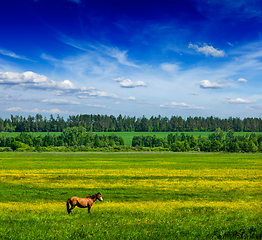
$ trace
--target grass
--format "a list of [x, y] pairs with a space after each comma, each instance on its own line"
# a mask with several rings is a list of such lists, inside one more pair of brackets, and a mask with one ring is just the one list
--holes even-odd
[[[142, 135], [147, 136], [151, 136], [155, 135], [162, 138], [166, 137], [172, 132], [115, 132], [114, 134], [118, 135], [116, 136], [121, 136], [123, 137], [125, 141], [125, 145], [127, 146], [131, 146], [132, 144], [132, 140], [134, 136], [138, 136]], [[209, 132], [185, 132], [185, 134], [192, 135], [197, 137], [201, 134], [202, 137], [209, 137], [207, 136], [211, 133]], [[106, 135], [110, 135], [113, 133], [109, 132], [96, 132], [95, 134], [101, 135], [106, 134]], [[175, 134], [174, 132], [173, 134]], [[181, 134], [180, 132], [179, 134]]]
[[[39, 154], [0, 153], [0, 239], [138, 239], [261, 239], [262, 235], [261, 173], [262, 155], [234, 154], [197, 154], [149, 153], [57, 153]], [[73, 215], [67, 215], [65, 203], [68, 197], [75, 196], [84, 197], [99, 191], [103, 194], [104, 203], [96, 202], [88, 215], [87, 209], [73, 209]]]

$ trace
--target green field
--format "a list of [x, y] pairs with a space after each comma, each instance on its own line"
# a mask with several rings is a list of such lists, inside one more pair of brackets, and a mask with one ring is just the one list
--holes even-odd
[[[140, 239], [262, 239], [262, 203], [261, 177], [262, 154], [188, 154], [162, 153], [28, 153], [0, 153], [0, 239]], [[66, 211], [66, 199], [73, 196], [84, 197], [98, 192], [102, 192], [103, 202], [96, 202], [93, 206], [89, 215], [86, 209], [75, 208], [72, 215], [68, 215]]]
[[[167, 137], [167, 135], [171, 133], [172, 132], [94, 132], [94, 134], [103, 135], [109, 135], [114, 134], [118, 136], [122, 136], [124, 138], [126, 147], [127, 146], [131, 146], [132, 144], [132, 140], [134, 136], [147, 135], [148, 137], [148, 135], [152, 136], [155, 135], [162, 138]], [[197, 137], [200, 135], [203, 137], [208, 137], [209, 134], [211, 134], [211, 132], [184, 132], [184, 134], [192, 135], [196, 137]], [[16, 132], [8, 133], [2, 132], [1, 134], [8, 136], [16, 136], [21, 134], [20, 132]], [[45, 132], [35, 132], [34, 135], [37, 136], [41, 135], [44, 136], [48, 133]], [[235, 135], [242, 135], [251, 134], [250, 132], [236, 132]], [[62, 133], [60, 132], [51, 132], [50, 134], [60, 135]], [[260, 134], [258, 131], [256, 134]], [[181, 132], [178, 133], [181, 134]]]
[[[132, 140], [134, 136], [138, 136], [142, 135], [147, 136], [151, 136], [155, 135], [162, 138], [166, 137], [172, 132], [115, 132], [114, 134], [118, 135], [116, 136], [121, 136], [123, 137], [125, 141], [125, 145], [127, 146], [131, 146], [132, 144]], [[192, 135], [197, 137], [201, 134], [202, 137], [206, 137], [211, 133], [207, 132], [187, 132], [184, 134]], [[107, 132], [96, 132], [95, 134], [101, 135], [106, 134], [106, 135], [110, 135], [113, 133]], [[175, 134], [174, 132], [173, 134]], [[181, 134], [180, 132], [179, 134]]]

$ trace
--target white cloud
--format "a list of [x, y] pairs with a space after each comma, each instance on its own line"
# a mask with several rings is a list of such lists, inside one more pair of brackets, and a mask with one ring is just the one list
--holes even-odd
[[133, 81], [129, 79], [124, 79], [123, 77], [121, 78], [115, 78], [111, 80], [118, 82], [119, 82], [121, 87], [124, 88], [130, 88], [141, 87], [145, 87], [148, 85], [145, 82], [141, 81]]
[[218, 57], [223, 57], [227, 55], [225, 53], [224, 50], [220, 50], [216, 49], [212, 46], [208, 46], [207, 44], [204, 44], [203, 47], [200, 47], [196, 44], [194, 44], [190, 43], [188, 47], [189, 48], [191, 48], [197, 51], [198, 52], [202, 53], [206, 56], [213, 55], [211, 56]]
[[61, 82], [57, 82], [48, 78], [48, 77], [29, 71], [22, 73], [4, 72], [0, 72], [0, 84], [10, 86], [18, 85], [25, 88], [29, 88], [44, 89], [49, 90], [62, 89], [67, 90], [78, 89], [78, 87], [68, 80], [65, 80]]
[[247, 81], [247, 80], [243, 78], [240, 78], [239, 77], [238, 82], [242, 83], [246, 83]]
[[36, 108], [31, 110], [26, 109], [22, 109], [19, 107], [11, 107], [13, 108], [9, 108], [4, 111], [17, 112], [21, 112], [34, 113], [38, 113], [41, 112], [37, 109]]
[[240, 98], [232, 99], [228, 97], [227, 97], [225, 101], [224, 102], [224, 103], [235, 104], [247, 104], [254, 103], [257, 101], [253, 100], [247, 100]]
[[198, 107], [194, 105], [186, 104], [188, 103], [182, 103], [173, 102], [169, 103], [166, 103], [162, 105], [159, 106], [162, 108], [170, 108], [185, 109], [206, 109], [203, 107]]
[[87, 104], [88, 107], [99, 108], [106, 108], [106, 106], [104, 105], [100, 105], [96, 104], [92, 105], [93, 104]]
[[147, 85], [145, 82], [141, 81], [133, 81], [129, 79], [127, 79], [121, 82], [120, 83], [121, 87], [125, 88], [129, 88], [142, 87], [146, 87]]
[[97, 90], [92, 87], [81, 87], [77, 86], [69, 80], [66, 80], [59, 82], [52, 80], [45, 76], [30, 71], [22, 73], [4, 72], [0, 72], [0, 85], [4, 85], [10, 87], [16, 86], [20, 87], [24, 89], [32, 89], [37, 90], [52, 91], [52, 94], [59, 96], [64, 95], [72, 96], [76, 96], [80, 98], [96, 97], [119, 98], [115, 94], [111, 94], [101, 91]]
[[19, 107], [11, 107], [13, 108], [9, 108], [4, 111], [14, 112], [18, 112], [35, 113], [42, 113], [59, 114], [67, 114], [70, 112], [66, 111], [62, 111], [59, 109], [42, 110], [37, 109], [37, 108], [29, 110], [27, 109], [23, 109]]
[[109, 94], [105, 92], [101, 91], [95, 91], [97, 92], [92, 92], [88, 94], [88, 96], [95, 97], [104, 97], [113, 98], [117, 98], [119, 97], [114, 94]]
[[10, 111], [15, 112], [23, 110], [19, 107], [11, 107], [13, 108], [9, 108], [4, 111]]
[[44, 110], [40, 111], [43, 113], [58, 114], [67, 114], [70, 112], [66, 111], [62, 111], [59, 109], [51, 109], [49, 110]]
[[121, 78], [115, 78], [111, 80], [118, 82], [121, 82], [125, 80], [122, 76]]
[[216, 81], [202, 80], [199, 84], [201, 88], [208, 89], [208, 88], [213, 89], [217, 89], [226, 87], [227, 85], [222, 84], [221, 81]]
[[80, 103], [78, 102], [70, 101], [63, 99], [44, 99], [40, 102], [51, 104], [67, 105], [71, 105], [69, 104], [75, 105], [79, 105]]
[[136, 98], [132, 96], [131, 95], [128, 99], [128, 100], [132, 100], [132, 101], [136, 100]]

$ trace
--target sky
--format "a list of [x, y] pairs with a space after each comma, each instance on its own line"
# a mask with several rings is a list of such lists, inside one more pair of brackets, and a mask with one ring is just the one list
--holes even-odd
[[134, 117], [148, 117], [161, 115], [163, 117], [180, 116], [184, 118], [197, 116], [226, 118], [233, 117], [262, 117], [262, 0], [160, 0], [131, 0], [119, 1], [87, 0], [1, 0], [0, 8], [0, 118], [8, 118], [12, 115], [26, 116], [39, 114], [50, 117], [50, 115], [67, 117], [71, 115], [86, 114], [118, 115]]

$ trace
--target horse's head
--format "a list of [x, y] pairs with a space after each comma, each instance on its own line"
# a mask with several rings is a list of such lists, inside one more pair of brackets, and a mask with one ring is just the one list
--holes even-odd
[[97, 199], [102, 202], [103, 200], [103, 199], [100, 192], [99, 192], [95, 195], [97, 195]]

